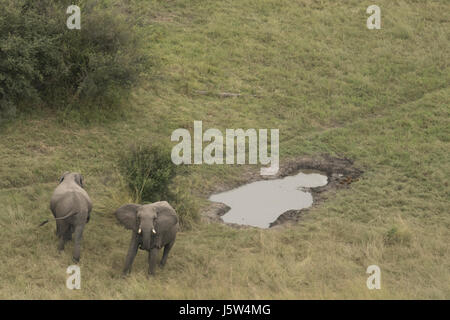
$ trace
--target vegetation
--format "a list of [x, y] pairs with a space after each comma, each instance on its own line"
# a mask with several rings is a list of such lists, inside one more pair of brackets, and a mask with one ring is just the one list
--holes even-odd
[[[349, 1], [281, 0], [173, 1], [139, 0], [111, 1], [105, 2], [105, 8], [119, 11], [145, 41], [145, 50], [159, 61], [147, 80], [133, 87], [130, 97], [121, 103], [122, 116], [114, 121], [98, 121], [86, 124], [77, 113], [55, 113], [46, 108], [34, 113], [17, 111], [14, 119], [0, 127], [0, 298], [101, 299], [199, 299], [273, 299], [338, 298], [377, 299], [450, 298], [450, 276], [449, 155], [450, 119], [449, 20], [444, 13], [450, 10], [448, 1], [377, 0], [382, 12], [382, 30], [367, 30], [365, 9], [373, 2]], [[288, 227], [269, 229], [234, 229], [222, 224], [190, 223], [191, 228], [180, 231], [165, 270], [158, 270], [155, 278], [146, 280], [147, 256], [141, 252], [137, 255], [131, 277], [120, 277], [129, 241], [129, 232], [115, 222], [112, 210], [129, 200], [128, 187], [117, 163], [120, 153], [138, 140], [154, 144], [171, 145], [170, 134], [176, 128], [192, 129], [193, 120], [203, 120], [203, 128], [279, 128], [281, 161], [305, 155], [327, 154], [351, 158], [365, 174], [346, 189], [328, 195], [328, 200], [311, 210], [300, 223]], [[60, 174], [67, 170], [83, 172], [94, 206], [94, 212], [85, 230], [81, 261], [82, 289], [70, 291], [65, 286], [67, 266], [71, 264], [71, 244], [58, 256], [53, 223], [37, 228], [42, 220], [50, 217], [49, 200]], [[247, 170], [259, 170], [253, 166], [190, 166], [188, 175], [177, 175], [170, 186], [186, 195], [192, 204], [203, 210], [209, 195], [219, 187], [245, 184]], [[374, 263], [381, 268], [381, 290], [368, 290], [366, 268]], [[221, 98], [216, 95], [202, 95], [197, 91], [242, 93], [239, 97]], [[102, 120], [106, 113], [89, 112], [90, 116]]]
[[135, 199], [139, 202], [144, 201], [149, 202], [153, 202], [161, 200], [169, 200], [169, 186], [176, 174], [176, 167], [172, 162], [170, 153], [170, 149], [159, 146], [138, 145], [133, 147], [130, 151], [122, 155], [120, 164], [123, 174], [126, 178], [129, 187]]
[[118, 105], [132, 84], [136, 83], [141, 73], [149, 68], [148, 56], [142, 49], [142, 44], [132, 26], [120, 11], [111, 7], [105, 7], [98, 3], [94, 6], [87, 1], [78, 1], [82, 11], [82, 28], [78, 30], [69, 30], [66, 25], [66, 9], [73, 1], [35, 0], [20, 0], [16, 1], [0, 0], [0, 35], [0, 109], [5, 113], [11, 106], [24, 108], [28, 106], [34, 108], [38, 105], [54, 108], [78, 109], [87, 104], [91, 107], [104, 108]]
[[[170, 150], [166, 147], [159, 145], [152, 146], [143, 144], [134, 147], [122, 154], [119, 163], [119, 167], [126, 182], [131, 197], [125, 197], [125, 199], [133, 199], [132, 202], [141, 203], [150, 203], [158, 201], [168, 201], [175, 209], [179, 217], [179, 224], [183, 230], [190, 230], [199, 220], [199, 209], [196, 202], [190, 195], [188, 191], [182, 189], [174, 184], [173, 181], [177, 173], [184, 174], [183, 170], [180, 170], [172, 163]], [[121, 205], [120, 201], [125, 201], [120, 197], [115, 201], [116, 205]]]

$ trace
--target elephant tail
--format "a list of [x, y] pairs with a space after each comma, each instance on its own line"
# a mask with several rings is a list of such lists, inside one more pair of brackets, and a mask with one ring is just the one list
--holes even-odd
[[39, 224], [39, 228], [40, 227], [44, 225], [49, 222], [48, 218], [47, 220], [45, 220]]
[[[57, 219], [55, 216], [55, 220], [62, 220], [68, 218], [73, 215], [74, 215], [78, 212], [74, 211], [76, 212], [71, 212], [68, 214], [62, 217], [58, 217]], [[40, 227], [48, 223], [50, 221], [47, 219], [43, 221], [39, 224], [38, 228], [39, 227]]]
[[55, 220], [62, 220], [70, 217], [78, 213], [75, 211], [71, 211], [73, 212], [70, 212], [66, 215], [62, 217], [58, 217], [57, 219], [55, 216]]

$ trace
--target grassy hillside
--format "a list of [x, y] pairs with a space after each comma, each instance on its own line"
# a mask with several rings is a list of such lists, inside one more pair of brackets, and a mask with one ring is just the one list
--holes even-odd
[[[258, 0], [163, 1], [128, 0], [118, 4], [135, 22], [156, 62], [149, 81], [134, 89], [131, 98], [117, 115], [86, 110], [82, 113], [51, 112], [37, 106], [32, 114], [20, 114], [0, 128], [0, 299], [111, 299], [192, 299], [247, 298], [252, 299], [359, 298], [450, 298], [450, 190], [449, 186], [450, 88], [450, 26], [448, 1], [376, 1], [382, 12], [382, 30], [367, 30], [365, 9], [375, 1]], [[252, 229], [234, 229], [224, 225], [202, 223], [180, 233], [165, 268], [153, 278], [147, 280], [147, 255], [139, 251], [130, 278], [120, 277], [130, 236], [115, 220], [111, 210], [130, 200], [117, 168], [118, 154], [135, 141], [172, 144], [170, 134], [176, 128], [192, 129], [194, 120], [203, 120], [203, 128], [280, 128], [280, 159], [325, 154], [350, 158], [365, 172], [362, 178], [315, 208], [297, 225], [266, 230]], [[81, 258], [82, 290], [69, 291], [65, 286], [67, 266], [71, 264], [71, 242], [60, 256], [57, 252], [54, 221], [38, 229], [39, 222], [50, 217], [49, 200], [60, 174], [66, 170], [83, 172], [94, 207], [91, 221], [85, 229]], [[176, 187], [187, 191], [200, 206], [205, 206], [207, 196], [219, 185], [236, 185], [245, 182], [244, 171], [258, 169], [250, 166], [203, 166], [189, 167], [189, 174], [176, 179]], [[367, 290], [365, 269], [372, 264], [379, 265], [382, 273], [382, 290]], [[214, 94], [222, 92], [242, 93], [240, 97], [222, 99]]]

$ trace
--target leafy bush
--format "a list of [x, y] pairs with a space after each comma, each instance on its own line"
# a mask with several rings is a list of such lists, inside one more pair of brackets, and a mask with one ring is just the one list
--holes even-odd
[[164, 200], [170, 200], [169, 186], [176, 174], [176, 168], [171, 159], [170, 150], [161, 146], [152, 146], [140, 145], [132, 148], [128, 153], [123, 155], [119, 161], [119, 165], [130, 189], [137, 201], [152, 202]]
[[173, 181], [176, 175], [179, 171], [172, 161], [169, 149], [158, 145], [152, 146], [141, 145], [137, 146], [133, 146], [131, 150], [121, 156], [119, 162], [119, 167], [135, 201], [139, 203], [146, 203], [167, 200], [174, 208], [178, 215], [181, 228], [185, 230], [192, 228], [199, 219], [199, 210], [195, 200], [186, 189], [182, 189], [173, 185]]
[[[133, 84], [138, 80], [142, 73], [150, 67], [149, 57], [144, 53], [142, 43], [132, 23], [128, 22], [121, 12], [104, 1], [42, 0], [0, 0], [0, 112], [13, 104], [15, 106], [32, 102], [52, 107], [61, 106], [72, 108], [87, 104], [92, 105], [109, 106]], [[66, 11], [69, 4], [77, 4], [81, 10], [81, 30], [71, 30], [67, 28], [66, 21], [69, 16]]]

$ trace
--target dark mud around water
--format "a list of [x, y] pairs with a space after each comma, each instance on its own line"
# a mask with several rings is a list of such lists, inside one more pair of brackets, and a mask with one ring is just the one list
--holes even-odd
[[283, 162], [277, 175], [268, 177], [262, 177], [256, 172], [248, 172], [247, 182], [239, 187], [232, 189], [223, 188], [215, 193], [209, 198], [212, 202], [203, 215], [210, 221], [221, 222], [239, 228], [252, 226], [262, 228], [267, 228], [297, 222], [312, 208], [318, 205], [334, 194], [338, 189], [346, 188], [360, 177], [363, 171], [355, 167], [352, 160], [344, 158], [336, 158], [325, 155], [318, 157], [306, 157], [288, 160]]

